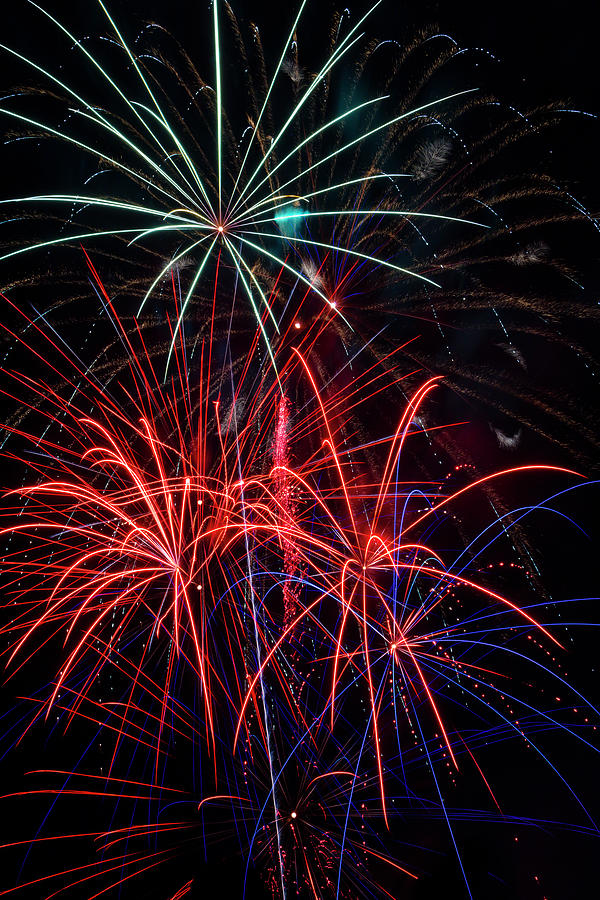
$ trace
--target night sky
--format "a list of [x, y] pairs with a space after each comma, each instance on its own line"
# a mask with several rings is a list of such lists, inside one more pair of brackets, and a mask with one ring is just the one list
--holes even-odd
[[[486, 64], [486, 85], [507, 104], [521, 107], [561, 100], [565, 106], [598, 113], [598, 41], [590, 4], [510, 0], [496, 5], [423, 1], [414, 5], [385, 0], [370, 22], [370, 33], [396, 39], [434, 22], [461, 44], [486, 48], [501, 59], [494, 71]], [[584, 828], [524, 827], [507, 820], [494, 824], [466, 820], [456, 829], [475, 900], [558, 900], [596, 896], [599, 836]], [[529, 368], [533, 391], [550, 373], [580, 399], [581, 436], [576, 427], [559, 447], [532, 429], [512, 456], [503, 455], [490, 437], [489, 414], [446, 396], [436, 409], [442, 418], [474, 419], [463, 433], [470, 455], [485, 455], [491, 467], [538, 461], [574, 466], [591, 479], [599, 470], [592, 443], [582, 433], [597, 431], [597, 381], [581, 368], [563, 366], [563, 358], [539, 346]], [[544, 587], [551, 598], [594, 597], [598, 592], [598, 486], [568, 501], [563, 509], [580, 527], [547, 524], [533, 529], [532, 540]], [[52, 677], [46, 653], [2, 689], [2, 712], [14, 728], [1, 744], [0, 793], [31, 790], [26, 771], [75, 767], [91, 734], [84, 723], [76, 723], [65, 738], [56, 733], [49, 740], [40, 726], [15, 747], [19, 718], [26, 708], [14, 705]], [[526, 795], [528, 814], [542, 821], [590, 823], [558, 779], [523, 750], [507, 754], [501, 742], [485, 751], [485, 766], [498, 796], [512, 808]], [[411, 859], [411, 847], [425, 875], [416, 883], [385, 881], [396, 900], [467, 897], [442, 822], [406, 817], [392, 826], [393, 839], [406, 845], [405, 862]], [[136, 888], [136, 881], [103, 896], [172, 898], [187, 871], [194, 877], [191, 898], [238, 898], [243, 868], [234, 839], [217, 844], [207, 865], [193, 839], [184, 846], [180, 879], [176, 863]], [[600, 194], [597, 173], [598, 121], [574, 116], [570, 125], [554, 133], [547, 145], [555, 175], [597, 217]], [[10, 142], [0, 149], [5, 159], [0, 169], [2, 199], [39, 191], [77, 190], [86, 172], [50, 144], [31, 155]], [[193, 56], [206, 51], [210, 18], [207, 3], [194, 0], [112, 0], [110, 10], [128, 35], [145, 19], [155, 19], [175, 35]], [[554, 764], [584, 800], [591, 816], [600, 817], [599, 756], [566, 736], [555, 734], [546, 746]], [[573, 630], [565, 671], [574, 685], [593, 702], [600, 700], [596, 627], [600, 620], [596, 602], [578, 605], [574, 620], [591, 623]], [[50, 65], [54, 60], [54, 41], [24, 0], [16, 0], [4, 14], [1, 41]], [[1, 835], [4, 843], [35, 835], [48, 808], [48, 797], [25, 801], [12, 797], [0, 806]], [[110, 820], [110, 802], [66, 797], [53, 815], [51, 833], [95, 831], [97, 822]], [[267, 50], [273, 58], [289, 19], [288, 3], [240, 0], [233, 5], [240, 18], [252, 18], [260, 25]], [[598, 270], [600, 243], [589, 232], [581, 243], [576, 235], [569, 249], [590, 304], [600, 288]], [[50, 844], [35, 853], [24, 871], [29, 881], [52, 870], [88, 862], [87, 855]], [[85, 30], [93, 0], [73, 4], [49, 1], [48, 8], [82, 34]], [[9, 891], [16, 882], [26, 846], [2, 850], [0, 891]], [[0, 94], [5, 95], [21, 80], [22, 73], [6, 55], [0, 54]], [[478, 786], [465, 782], [458, 790], [455, 805], [478, 810], [486, 801]], [[574, 332], [597, 358], [598, 321], [574, 326]], [[246, 897], [271, 898], [261, 871], [250, 871]], [[18, 461], [4, 461], [2, 486], [9, 489], [23, 479]], [[61, 880], [17, 893], [25, 900], [49, 896], [63, 884]], [[307, 17], [316, 28], [331, 0], [310, 0]], [[0, 262], [0, 288], [23, 270]], [[65, 327], [74, 340], [80, 339], [80, 323], [67, 317]], [[94, 890], [83, 885], [65, 896], [92, 897]], [[90, 771], [103, 760], [96, 746], [89, 755]], [[7, 311], [5, 320], [11, 328], [19, 328], [15, 316]], [[519, 503], [518, 491], [508, 490], [507, 503]], [[213, 828], [226, 832], [228, 826], [217, 817]], [[588, 729], [585, 737], [598, 747], [597, 737]], [[352, 5], [353, 13], [368, 7], [363, 3]], [[6, 400], [7, 410], [14, 411], [14, 400]], [[26, 295], [22, 288], [17, 291], [20, 303]], [[11, 226], [3, 224], [2, 241]]]

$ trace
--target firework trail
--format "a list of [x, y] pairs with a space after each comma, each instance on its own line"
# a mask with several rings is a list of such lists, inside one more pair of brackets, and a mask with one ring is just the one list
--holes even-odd
[[[27, 90], [16, 90], [0, 107], [17, 140], [57, 140], [90, 173], [82, 193], [42, 193], [8, 201], [15, 246], [6, 256], [15, 262], [32, 247], [32, 231], [42, 229], [36, 247], [56, 250], [82, 241], [107, 254], [126, 295], [138, 302], [127, 315], [159, 320], [151, 350], [160, 368], [171, 364], [174, 340], [190, 319], [186, 340], [193, 345], [209, 320], [213, 278], [219, 273], [219, 328], [228, 328], [234, 295], [236, 331], [260, 328], [262, 345], [272, 360], [289, 327], [331, 312], [321, 365], [333, 360], [328, 376], [367, 342], [377, 360], [419, 334], [405, 349], [408, 365], [445, 375], [467, 411], [491, 429], [500, 448], [511, 450], [526, 433], [535, 433], [589, 464], [595, 460], [596, 436], [581, 413], [580, 398], [550, 379], [531, 388], [530, 360], [550, 343], [583, 378], [593, 378], [594, 348], [581, 334], [580, 321], [595, 322], [598, 310], [588, 302], [572, 248], [578, 234], [597, 232], [597, 223], [579, 200], [539, 164], [553, 129], [567, 128], [578, 111], [560, 104], [520, 111], [485, 88], [500, 64], [492, 55], [462, 47], [432, 28], [402, 41], [370, 39], [367, 31], [380, 3], [355, 21], [339, 14], [305, 37], [303, 1], [272, 61], [265, 56], [258, 27], [237, 19], [229, 4], [213, 3], [207, 26], [206, 64], [199, 68], [174, 38], [153, 22], [130, 41], [106, 5], [98, 2], [98, 27], [109, 29], [104, 39], [80, 35], [37, 4], [33, 13], [69, 48], [74, 72], [47, 69], [23, 51], [6, 47], [10, 61], [45, 85], [47, 116], [31, 111]], [[184, 286], [168, 350], [160, 335], [174, 268]], [[236, 355], [244, 356], [247, 338], [234, 343]], [[581, 435], [576, 454], [570, 437], [575, 426]], [[14, 285], [32, 285], [30, 269]], [[64, 218], [61, 226], [47, 214], [53, 208]], [[456, 461], [474, 463], [462, 451], [455, 449]], [[231, 62], [237, 76], [232, 90]], [[448, 82], [462, 88], [448, 93]]]
[[[554, 341], [584, 365], [592, 356], [568, 331], [571, 316], [597, 316], [577, 298], [574, 269], [557, 259], [540, 236], [594, 220], [577, 200], [544, 174], [494, 176], [532, 134], [572, 111], [551, 107], [519, 115], [470, 83], [449, 94], [437, 85], [466, 56], [450, 38], [428, 31], [403, 44], [365, 37], [367, 17], [334, 16], [319, 36], [306, 33], [302, 1], [278, 56], [269, 64], [257, 27], [245, 25], [225, 2], [210, 6], [210, 68], [200, 71], [171, 35], [152, 24], [131, 42], [102, 0], [97, 3], [107, 40], [82, 39], [49, 12], [31, 4], [84, 67], [73, 78], [7, 46], [8, 57], [45, 82], [45, 114], [26, 110], [27, 90], [2, 99], [0, 110], [25, 138], [51, 137], [78, 154], [102, 160], [82, 192], [31, 193], [13, 200], [11, 266], [31, 250], [76, 262], [54, 302], [26, 305], [45, 283], [35, 275], [16, 276], [3, 296], [5, 431], [3, 458], [22, 481], [4, 494], [3, 637], [8, 683], [25, 685], [5, 728], [6, 750], [69, 734], [75, 747], [27, 775], [34, 781], [4, 800], [33, 804], [40, 830], [5, 843], [7, 853], [24, 852], [24, 866], [3, 894], [97, 896], [126, 892], [174, 900], [201, 895], [211, 860], [220, 861], [221, 892], [243, 897], [256, 873], [271, 899], [409, 897], [428, 872], [431, 834], [449, 857], [465, 897], [474, 895], [461, 839], [463, 822], [559, 828], [597, 836], [597, 826], [576, 781], [558, 765], [549, 736], [594, 754], [597, 712], [563, 671], [568, 632], [555, 604], [546, 603], [526, 523], [534, 517], [556, 515], [584, 482], [572, 469], [548, 464], [482, 465], [461, 443], [462, 416], [441, 414], [435, 399], [453, 391], [482, 412], [500, 448], [512, 452], [528, 428], [561, 444], [582, 415], [550, 390], [531, 390], [524, 336]], [[502, 797], [486, 746], [501, 743], [507, 754], [522, 745], [569, 801], [572, 818], [552, 824]], [[79, 832], [51, 833], [59, 801], [72, 811], [83, 797], [91, 810]], [[67, 840], [86, 845], [80, 865], [67, 850], [46, 861], [43, 853]], [[477, 330], [484, 363], [452, 336]], [[562, 287], [540, 299], [548, 274]], [[534, 291], [523, 285], [538, 269], [544, 271]], [[231, 65], [241, 77], [232, 103]], [[485, 798], [474, 809], [467, 784]], [[78, 288], [71, 272], [84, 268], [86, 280]], [[58, 226], [44, 211], [63, 210]]]
[[[28, 729], [57, 709], [66, 725], [102, 713], [110, 744], [108, 785], [129, 743], [133, 760], [143, 747], [152, 759], [150, 779], [138, 778], [148, 792], [163, 791], [172, 738], [203, 745], [214, 791], [205, 793], [199, 807], [233, 801], [247, 859], [267, 872], [273, 895], [294, 889], [351, 896], [374, 859], [411, 878], [416, 875], [375, 839], [377, 819], [390, 828], [410, 789], [391, 787], [400, 761], [404, 773], [415, 768], [414, 750], [402, 746], [406, 736], [429, 755], [437, 779], [450, 763], [460, 778], [460, 758], [477, 750], [478, 739], [452, 725], [454, 704], [440, 688], [443, 681], [473, 695], [496, 727], [514, 728], [532, 747], [541, 721], [559, 721], [512, 693], [512, 703], [528, 710], [530, 723], [515, 725], [504, 706], [508, 690], [493, 683], [506, 677], [486, 656], [503, 654], [495, 632], [538, 634], [541, 645], [557, 647], [558, 639], [536, 616], [470, 573], [483, 550], [460, 554], [450, 566], [425, 542], [445, 511], [482, 483], [444, 492], [440, 484], [419, 485], [399, 479], [404, 444], [425, 437], [415, 421], [436, 380], [425, 383], [409, 403], [392, 435], [372, 440], [372, 448], [341, 446], [340, 409], [347, 410], [357, 389], [324, 400], [306, 359], [298, 352], [279, 371], [309, 381], [313, 404], [293, 416], [268, 363], [261, 402], [245, 427], [230, 403], [229, 424], [224, 424], [203, 380], [190, 392], [189, 369], [165, 387], [154, 374], [148, 359], [134, 352], [134, 336], [127, 336], [132, 359], [130, 384], [115, 384], [109, 393], [89, 376], [76, 404], [46, 393], [42, 410], [51, 425], [43, 437], [20, 430], [12, 435], [36, 448], [38, 483], [21, 489], [20, 523], [7, 529], [14, 539], [28, 534], [34, 541], [6, 558], [10, 669], [14, 673], [59, 637], [59, 668], [46, 696], [38, 699]], [[176, 842], [164, 850], [133, 854], [127, 876], [142, 875], [146, 863], [165, 865], [201, 827], [187, 817], [150, 830]], [[366, 850], [349, 829], [351, 819], [361, 832], [365, 783], [374, 844]], [[148, 823], [102, 832], [104, 841], [148, 839]], [[100, 700], [110, 671], [119, 672], [123, 700]], [[15, 372], [15, 384], [35, 397], [45, 391], [45, 384]], [[117, 328], [120, 322], [91, 261], [90, 270]], [[199, 705], [186, 702], [186, 671], [196, 684]], [[380, 460], [379, 477], [362, 459], [375, 446]], [[546, 468], [533, 466], [490, 475], [491, 480]], [[505, 535], [501, 527], [483, 541], [485, 549]], [[455, 623], [446, 607], [457, 603], [465, 610]], [[127, 800], [127, 778], [118, 782], [121, 806]], [[334, 793], [314, 804], [329, 778]], [[302, 451], [314, 445], [322, 449], [303, 460]], [[384, 368], [375, 381], [395, 382]], [[109, 870], [102, 866], [94, 877], [103, 883]], [[358, 696], [365, 721], [355, 718]], [[313, 829], [310, 843], [298, 830]], [[447, 814], [440, 794], [435, 804]], [[95, 420], [84, 411], [94, 405]]]
[[280, 400], [275, 430], [273, 459], [276, 484], [275, 496], [280, 514], [279, 525], [282, 536], [283, 564], [287, 578], [283, 586], [284, 628], [288, 628], [297, 613], [297, 598], [299, 587], [299, 568], [300, 558], [295, 541], [289, 539], [286, 535], [293, 531], [296, 510], [294, 498], [294, 488], [289, 474], [290, 462], [288, 455], [288, 433], [290, 426], [290, 403], [284, 394]]

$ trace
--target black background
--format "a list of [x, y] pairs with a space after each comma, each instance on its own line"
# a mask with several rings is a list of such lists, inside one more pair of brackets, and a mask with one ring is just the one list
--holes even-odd
[[[386, 37], [401, 37], [404, 29], [435, 22], [462, 44], [487, 48], [503, 60], [501, 89], [504, 99], [518, 106], [559, 99], [591, 112], [600, 112], [598, 93], [598, 40], [591, 3], [562, 3], [531, 0], [486, 4], [471, 1], [402, 3], [386, 0], [374, 15], [369, 30]], [[515, 850], [514, 829], [479, 832], [477, 828], [466, 828], [462, 837], [465, 863], [472, 874], [477, 899], [520, 897], [535, 900], [597, 896], [596, 862], [600, 846], [597, 839], [562, 832], [558, 835], [519, 832], [520, 846]], [[583, 546], [561, 547], [547, 534], [545, 576], [556, 596], [592, 595], [597, 578], [597, 544], [594, 540], [597, 494], [589, 493], [586, 500], [575, 503], [573, 511], [593, 537]], [[128, 35], [134, 33], [140, 21], [154, 18], [180, 37], [193, 54], [195, 39], [205, 41], [209, 20], [207, 4], [193, 0], [145, 0], [114, 0], [109, 7]], [[581, 199], [597, 212], [598, 185], [597, 170], [600, 132], [597, 123], [578, 120], [553, 148], [560, 173]], [[35, 58], [51, 61], [54, 55], [48, 32], [24, 2], [18, 0], [3, 10], [2, 40]], [[431, 866], [431, 875], [414, 891], [396, 894], [412, 898], [465, 897], [452, 857], [447, 853]], [[18, 153], [10, 148], [0, 169], [0, 187], [3, 198], [28, 185], [42, 186], [49, 168], [60, 162], [52, 156], [38, 161], [37, 172], [20, 170]], [[257, 19], [266, 42], [281, 36], [294, 9], [286, 3], [240, 2], [235, 4], [236, 13]], [[237, 897], [238, 869], [235, 860], [223, 858], [201, 873], [194, 897]], [[564, 755], [579, 789], [593, 808], [598, 806], [599, 766], [590, 755], [575, 756], [571, 743], [557, 750]], [[598, 698], [595, 639], [592, 633], [579, 638], [570, 669], [579, 686]], [[31, 747], [25, 760], [19, 753], [3, 760], [0, 789], [11, 790], [23, 769], [40, 763]], [[520, 771], [505, 769], [501, 752], [493, 762], [498, 784], [515, 791], [531, 777], [524, 760]], [[538, 805], [557, 818], [566, 813], [550, 779], [539, 778], [536, 789]], [[94, 0], [80, 0], [75, 11], [72, 3], [48, 4], [59, 17], [68, 6], [70, 22], [77, 17], [84, 32], [91, 8]], [[29, 831], [18, 824], [19, 807], [12, 804], [4, 818], [4, 832], [7, 837]], [[598, 244], [590, 244], [589, 267], [586, 275], [592, 291], [598, 282]], [[7, 91], [14, 81], [13, 64], [0, 55], [0, 91]], [[308, 16], [322, 16], [327, 5], [319, 0], [309, 5]], [[572, 553], [580, 556], [575, 573], [563, 560]], [[591, 622], [599, 618], [592, 605], [585, 612]], [[248, 896], [262, 896], [259, 879]], [[592, 394], [583, 399], [592, 406], [597, 402]], [[74, 830], [72, 821], [64, 820], [65, 829]], [[351, 3], [353, 12], [367, 7]], [[2, 876], [0, 890], [10, 885]], [[163, 896], [169, 896], [166, 882]], [[38, 822], [30, 821], [32, 831]]]

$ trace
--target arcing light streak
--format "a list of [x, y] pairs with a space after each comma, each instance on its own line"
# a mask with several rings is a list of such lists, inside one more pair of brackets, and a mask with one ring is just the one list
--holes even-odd
[[[89, 207], [105, 212], [124, 212], [160, 220], [159, 224], [134, 228], [95, 228], [90, 232], [53, 238], [2, 255], [3, 261], [31, 249], [41, 249], [94, 236], [134, 235], [133, 240], [179, 235], [186, 242], [152, 281], [141, 307], [177, 259], [192, 253], [207, 236], [213, 240], [200, 259], [177, 321], [173, 343], [208, 262], [224, 248], [242, 283], [273, 360], [270, 343], [253, 296], [251, 281], [265, 302], [266, 286], [253, 273], [258, 259], [275, 259], [305, 283], [301, 265], [282, 260], [267, 249], [272, 240], [290, 240], [306, 243], [299, 238], [284, 238], [278, 232], [278, 203], [284, 190], [298, 197], [323, 198], [347, 186], [351, 181], [307, 192], [301, 189], [302, 181], [319, 167], [366, 139], [418, 113], [464, 95], [464, 91], [426, 103], [367, 130], [314, 162], [311, 147], [318, 137], [382, 98], [371, 99], [348, 109], [321, 125], [289, 150], [273, 167], [270, 162], [275, 150], [312, 96], [337, 64], [360, 39], [359, 28], [379, 3], [375, 4], [347, 33], [297, 102], [266, 150], [262, 149], [266, 138], [260, 137], [261, 159], [244, 183], [242, 176], [287, 50], [286, 42], [241, 162], [235, 154], [226, 171], [233, 182], [231, 194], [225, 201], [221, 42], [218, 7], [220, 0], [213, 1], [213, 28], [215, 68], [216, 162], [216, 185], [213, 199], [194, 161], [194, 150], [187, 150], [183, 139], [177, 135], [178, 123], [172, 124], [135, 55], [102, 0], [98, 0], [144, 91], [150, 99], [153, 109], [129, 96], [103, 64], [56, 19], [36, 4], [32, 4], [71, 39], [133, 117], [117, 126], [93, 104], [66, 83], [28, 57], [7, 47], [3, 49], [33, 68], [80, 105], [79, 115], [104, 135], [114, 138], [142, 169], [127, 165], [103, 149], [102, 142], [92, 143], [3, 105], [0, 110], [4, 115], [57, 137], [85, 152], [104, 158], [112, 167], [142, 185], [149, 196], [168, 202], [161, 208], [98, 196], [48, 194], [1, 202], [33, 204], [54, 203], [82, 209]], [[460, 222], [470, 226], [478, 223], [451, 216], [391, 208], [376, 211], [359, 207], [351, 211], [324, 208], [301, 213], [312, 217], [352, 215], [363, 219], [376, 212], [402, 220], [409, 216]], [[338, 246], [336, 250], [437, 285], [432, 279], [374, 255]], [[295, 162], [302, 151], [307, 149], [309, 164], [280, 184], [273, 179], [280, 168]], [[364, 172], [361, 182], [370, 183], [381, 177], [378, 173]], [[182, 158], [192, 181], [180, 169], [175, 157]], [[302, 3], [295, 19], [292, 35], [306, 3]], [[270, 230], [259, 230], [256, 225], [271, 226]], [[261, 171], [267, 173], [254, 185]], [[149, 139], [152, 149], [143, 149]], [[247, 240], [253, 235], [260, 243]], [[167, 160], [173, 172], [166, 171]], [[269, 309], [275, 327], [276, 319]]]
[[[389, 317], [403, 314], [408, 293], [444, 335], [437, 310], [491, 310], [510, 341], [496, 306], [536, 308], [533, 301], [475, 290], [495, 231], [476, 218], [490, 213], [514, 239], [532, 220], [508, 228], [493, 205], [530, 198], [530, 188], [497, 186], [489, 203], [461, 175], [486, 165], [497, 131], [485, 132], [480, 159], [456, 160], [446, 174], [449, 145], [414, 143], [422, 123], [460, 139], [451, 121], [490, 100], [469, 90], [442, 95], [428, 82], [438, 58], [403, 102], [393, 94], [397, 68], [363, 101], [361, 74], [383, 44], [362, 46], [361, 27], [378, 3], [344, 33], [340, 17], [318, 69], [304, 77], [298, 67], [296, 32], [307, 0], [302, 1], [272, 77], [257, 81], [240, 28], [229, 6], [212, 0], [213, 90], [183, 54], [190, 82], [166, 55], [150, 59], [128, 42], [101, 0], [116, 55], [124, 54], [128, 74], [118, 79], [90, 47], [34, 2], [33, 6], [68, 38], [110, 99], [104, 105], [13, 49], [3, 48], [67, 97], [69, 126], [22, 114], [5, 98], [2, 113], [95, 158], [128, 181], [105, 193], [32, 193], [12, 202], [28, 207], [72, 207], [68, 229], [62, 235], [8, 250], [2, 259], [96, 236], [120, 238], [136, 274], [112, 297], [85, 249], [89, 280], [102, 309], [98, 350], [71, 347], [49, 310], [30, 316], [8, 297], [5, 330], [19, 357], [5, 392], [19, 409], [7, 422], [7, 459], [28, 469], [25, 484], [7, 493], [1, 533], [6, 540], [3, 638], [10, 679], [26, 667], [52, 668], [50, 682], [30, 692], [18, 739], [84, 722], [95, 734], [75, 763], [33, 773], [63, 784], [31, 789], [30, 797], [66, 795], [113, 800], [115, 821], [93, 833], [101, 859], [22, 883], [34, 891], [58, 876], [76, 893], [91, 884], [97, 897], [192, 850], [192, 870], [169, 881], [170, 900], [192, 893], [208, 843], [222, 831], [261, 872], [274, 899], [297, 893], [314, 899], [395, 896], [368, 869], [414, 880], [420, 872], [393, 843], [412, 814], [443, 820], [470, 893], [454, 822], [487, 812], [451, 809], [451, 787], [471, 773], [506, 822], [500, 794], [478, 751], [491, 742], [518, 735], [560, 781], [595, 827], [591, 815], [536, 736], [554, 728], [595, 748], [547, 699], [531, 699], [539, 677], [597, 715], [560, 669], [566, 643], [557, 623], [491, 570], [524, 516], [544, 504], [498, 513], [482, 532], [469, 502], [490, 496], [502, 477], [530, 482], [533, 472], [571, 480], [577, 473], [554, 466], [517, 465], [481, 476], [413, 480], [438, 426], [428, 422], [430, 396], [440, 383], [438, 362], [419, 363], [417, 335], [393, 333]], [[227, 27], [244, 66], [248, 98], [224, 103]], [[104, 743], [99, 774], [82, 770], [99, 735]], [[183, 91], [188, 107], [172, 100], [155, 64]], [[87, 211], [101, 220], [72, 235], [72, 218]], [[348, 83], [340, 110], [331, 79], [337, 73]], [[137, 268], [137, 246], [155, 253], [151, 268]], [[462, 236], [452, 251], [438, 237], [449, 227]], [[361, 337], [382, 310], [386, 319], [375, 338]], [[295, 63], [287, 105], [281, 74]], [[138, 803], [149, 810], [150, 821], [134, 822]], [[518, 250], [513, 266], [541, 254]], [[422, 258], [405, 232], [429, 248]], [[251, 37], [266, 74], [257, 30]], [[141, 838], [149, 845], [138, 853], [127, 846]], [[174, 252], [165, 252], [166, 238], [180, 241]], [[509, 343], [510, 359], [527, 368]]]

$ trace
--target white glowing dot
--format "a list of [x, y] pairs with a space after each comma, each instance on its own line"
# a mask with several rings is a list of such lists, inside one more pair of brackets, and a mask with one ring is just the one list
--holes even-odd
[[293, 811], [291, 814], [291, 818], [294, 819], [298, 816], [297, 815], [296, 811]]
[[296, 329], [300, 329], [301, 327], [301, 323], [298, 321], [296, 321], [294, 326]]
[[223, 233], [224, 229], [222, 225], [219, 225], [217, 228], [217, 229], [219, 233]]

